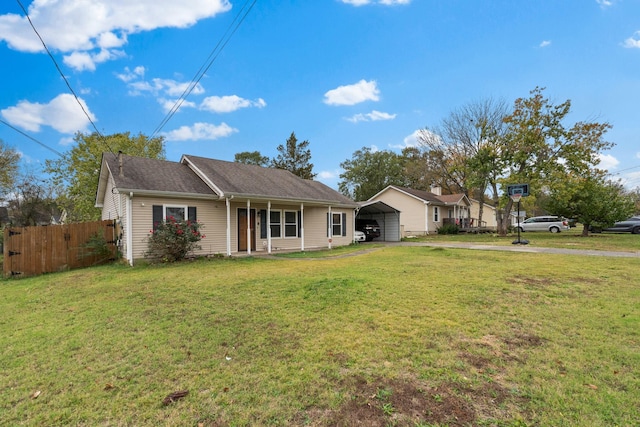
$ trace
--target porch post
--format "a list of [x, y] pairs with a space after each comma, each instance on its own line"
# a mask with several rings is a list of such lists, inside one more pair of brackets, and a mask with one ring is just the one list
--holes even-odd
[[301, 251], [304, 251], [305, 249], [304, 227], [304, 203], [301, 203], [300, 208], [301, 213], [300, 216], [300, 230], [301, 236], [300, 234], [301, 242]]
[[271, 201], [268, 201], [267, 212], [267, 225], [266, 223], [267, 231], [267, 250], [270, 255], [272, 251], [271, 226], [270, 220], [271, 206]]
[[328, 248], [332, 250], [332, 238], [333, 236], [332, 231], [333, 225], [332, 210], [331, 206], [329, 206], [328, 211]]
[[230, 200], [227, 196], [226, 201], [226, 240], [227, 256], [231, 256], [231, 223], [230, 204]]
[[247, 200], [247, 255], [251, 255], [251, 243], [252, 245], [251, 236], [251, 232], [253, 224], [251, 224], [250, 206], [250, 200]]
[[429, 235], [429, 206], [428, 202], [426, 202], [424, 203], [425, 209], [425, 234]]
[[133, 257], [133, 237], [132, 233], [133, 223], [132, 205], [133, 193], [130, 193], [126, 200], [126, 258], [129, 263], [132, 267], [134, 262]]

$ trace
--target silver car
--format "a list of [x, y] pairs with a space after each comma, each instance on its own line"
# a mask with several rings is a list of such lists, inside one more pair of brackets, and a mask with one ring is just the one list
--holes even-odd
[[518, 227], [521, 232], [530, 231], [549, 231], [547, 232], [557, 233], [563, 230], [569, 230], [570, 228], [568, 221], [564, 218], [556, 216], [539, 216], [537, 217], [532, 217], [527, 219], [523, 222], [519, 223]]

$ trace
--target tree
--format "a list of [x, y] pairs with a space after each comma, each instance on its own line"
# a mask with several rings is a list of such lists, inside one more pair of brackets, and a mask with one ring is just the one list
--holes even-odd
[[268, 156], [264, 156], [258, 151], [254, 151], [250, 152], [246, 151], [244, 152], [236, 153], [234, 159], [235, 162], [240, 163], [251, 165], [255, 165], [265, 167], [269, 165], [270, 160]]
[[49, 224], [60, 215], [61, 212], [57, 205], [55, 188], [45, 181], [37, 178], [34, 174], [29, 173], [17, 178], [15, 185], [11, 193], [12, 197], [8, 201], [8, 208], [11, 213], [13, 225], [19, 227], [31, 226]]
[[129, 132], [105, 136], [95, 133], [89, 134], [77, 133], [74, 138], [76, 146], [66, 153], [59, 159], [46, 161], [45, 171], [51, 174], [56, 185], [62, 185], [65, 189], [61, 202], [66, 208], [69, 221], [88, 221], [100, 219], [100, 210], [94, 207], [95, 203], [95, 193], [97, 188], [103, 152], [109, 152], [116, 153], [121, 150], [126, 155], [161, 159], [165, 159], [164, 142], [164, 137], [149, 138], [141, 134], [132, 137]]
[[403, 157], [391, 151], [386, 150], [378, 151], [372, 151], [369, 147], [365, 147], [353, 153], [352, 159], [341, 163], [340, 165], [344, 172], [340, 174], [339, 190], [345, 195], [352, 198], [357, 201], [361, 201], [366, 200], [389, 185], [405, 185]]
[[20, 158], [20, 154], [12, 148], [4, 144], [5, 143], [0, 139], [0, 196], [7, 193], [14, 183], [18, 173], [18, 166]]
[[[530, 92], [530, 97], [517, 99], [514, 105], [513, 112], [504, 119], [507, 128], [498, 148], [499, 183], [504, 187], [508, 184], [529, 183], [530, 191], [535, 195], [557, 185], [564, 185], [563, 180], [566, 176], [589, 177], [599, 162], [598, 154], [614, 145], [604, 140], [604, 135], [611, 127], [609, 123], [585, 122], [578, 122], [570, 127], [565, 127], [564, 122], [571, 109], [570, 99], [558, 105], [552, 104], [543, 94], [543, 88], [538, 87]], [[513, 203], [504, 193], [501, 197], [493, 196], [497, 207], [503, 207], [505, 212], [510, 212]], [[504, 215], [498, 218], [498, 227], [501, 235], [506, 235], [508, 223]]]
[[563, 185], [553, 186], [546, 205], [548, 209], [556, 214], [575, 219], [583, 225], [582, 236], [587, 236], [591, 226], [602, 227], [610, 226], [616, 221], [625, 219], [633, 214], [635, 209], [633, 197], [625, 192], [621, 183], [605, 179], [602, 173], [596, 172], [585, 178], [567, 176]]
[[480, 204], [480, 216], [477, 220], [482, 221], [483, 206], [485, 202], [485, 192], [490, 188], [496, 196], [498, 189], [497, 181], [501, 174], [502, 168], [500, 160], [500, 144], [506, 129], [504, 119], [508, 112], [508, 108], [505, 102], [489, 99], [471, 103], [451, 112], [438, 126], [431, 130], [425, 127], [418, 136], [420, 147], [430, 154], [431, 168], [441, 176], [441, 187], [452, 193], [462, 192], [469, 197], [478, 197]]
[[314, 164], [310, 163], [311, 157], [311, 153], [308, 147], [310, 142], [306, 140], [298, 144], [297, 139], [293, 131], [284, 145], [280, 144], [277, 148], [278, 154], [276, 158], [272, 159], [271, 163], [272, 167], [287, 170], [304, 179], [312, 179], [317, 175], [312, 172]]

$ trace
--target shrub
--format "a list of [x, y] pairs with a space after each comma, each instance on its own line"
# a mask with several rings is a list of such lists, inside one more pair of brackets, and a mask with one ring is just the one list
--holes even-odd
[[458, 226], [454, 224], [445, 224], [437, 230], [438, 234], [459, 234], [459, 230], [460, 230]]
[[201, 248], [198, 242], [205, 237], [200, 230], [202, 225], [198, 222], [178, 220], [173, 217], [169, 217], [166, 221], [156, 224], [155, 230], [150, 230], [151, 234], [148, 241], [148, 250], [144, 255], [152, 262], [174, 262], [184, 259], [191, 252]]

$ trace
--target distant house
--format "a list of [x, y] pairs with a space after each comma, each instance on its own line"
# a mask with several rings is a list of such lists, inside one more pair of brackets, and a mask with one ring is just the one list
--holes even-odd
[[195, 255], [270, 253], [277, 250], [302, 250], [351, 244], [354, 237], [354, 217], [357, 206], [355, 202], [320, 182], [302, 179], [287, 171], [187, 155], [183, 155], [179, 162], [175, 162], [107, 153], [103, 155], [95, 206], [102, 208], [102, 219], [117, 219], [121, 232], [120, 244], [123, 255], [132, 265], [136, 259], [142, 259], [147, 248], [147, 240], [154, 225], [170, 216], [200, 221], [205, 236], [200, 243], [201, 248]]
[[486, 202], [486, 200], [483, 204], [483, 211], [481, 221], [479, 214], [480, 202], [475, 199], [470, 199], [470, 214], [472, 221], [472, 226], [482, 227], [494, 230], [497, 229], [497, 219], [496, 210], [495, 206]]
[[431, 192], [392, 185], [387, 187], [369, 199], [369, 201], [380, 201], [400, 211], [400, 225], [404, 236], [436, 233], [439, 228], [446, 224], [455, 224], [465, 228], [472, 226], [470, 212], [471, 202], [467, 196], [463, 194], [442, 195], [439, 187], [434, 187]]

